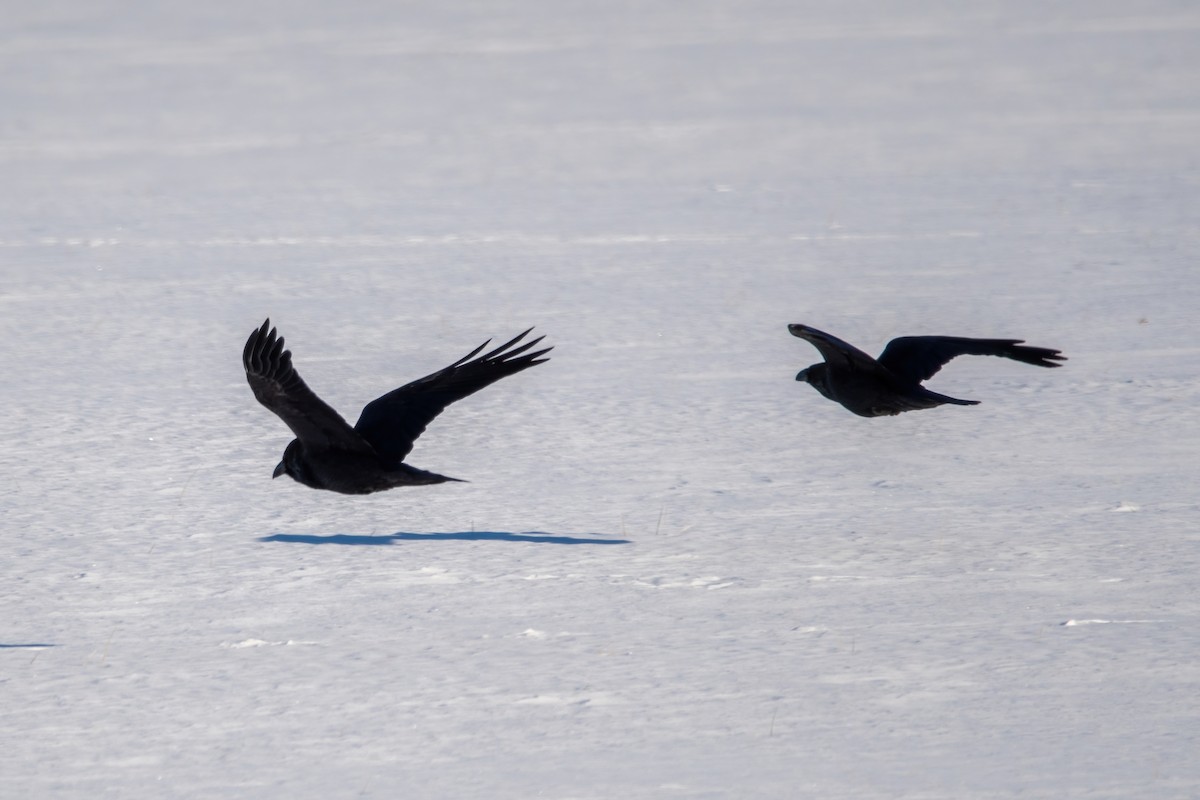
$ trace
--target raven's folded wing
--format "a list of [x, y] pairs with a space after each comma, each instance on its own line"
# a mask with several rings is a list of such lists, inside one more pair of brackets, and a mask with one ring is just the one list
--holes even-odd
[[261, 327], [250, 335], [242, 355], [248, 383], [259, 402], [280, 417], [303, 444], [309, 447], [325, 448], [364, 452], [371, 448], [338, 413], [318, 397], [302, 380], [292, 365], [290, 351], [284, 350], [284, 339], [278, 336], [268, 319]]
[[1057, 367], [1062, 365], [1054, 362], [1067, 360], [1058, 350], [1022, 345], [1023, 340], [999, 339], [981, 339], [940, 336], [912, 336], [892, 339], [878, 358], [878, 362], [903, 379], [916, 383], [929, 379], [951, 360], [959, 355], [982, 355], [1003, 357], [1042, 367]]
[[553, 348], [527, 352], [544, 338], [538, 337], [517, 347], [513, 347], [530, 332], [532, 327], [505, 344], [477, 358], [474, 357], [489, 344], [489, 340], [458, 361], [438, 371], [383, 395], [365, 406], [354, 428], [387, 463], [398, 463], [404, 459], [428, 424], [450, 404], [471, 394], [502, 378], [548, 360], [540, 357]]

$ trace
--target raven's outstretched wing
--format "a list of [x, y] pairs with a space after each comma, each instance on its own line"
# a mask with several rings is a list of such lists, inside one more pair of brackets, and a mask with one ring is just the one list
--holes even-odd
[[243, 354], [243, 361], [248, 382], [259, 402], [281, 418], [305, 446], [369, 452], [369, 446], [338, 413], [318, 397], [302, 380], [292, 365], [290, 351], [284, 350], [284, 339], [279, 336], [268, 320], [248, 338]]
[[474, 357], [489, 344], [489, 340], [458, 361], [436, 372], [383, 395], [365, 406], [354, 428], [386, 462], [399, 463], [406, 457], [427, 425], [450, 404], [475, 392], [502, 378], [548, 360], [540, 357], [553, 348], [526, 353], [544, 338], [539, 336], [517, 347], [512, 347], [530, 332], [530, 328], [505, 344], [477, 358]]
[[878, 358], [878, 362], [901, 378], [917, 383], [928, 379], [937, 373], [947, 362], [960, 355], [983, 355], [1003, 357], [1042, 367], [1060, 367], [1059, 361], [1067, 360], [1058, 350], [1022, 345], [1023, 340], [999, 339], [979, 339], [959, 337], [931, 336], [914, 336], [892, 339]]
[[871, 369], [875, 367], [875, 359], [846, 342], [819, 330], [802, 324], [789, 324], [788, 329], [792, 335], [807, 341], [816, 347], [826, 362], [840, 366], [850, 366], [862, 369]]

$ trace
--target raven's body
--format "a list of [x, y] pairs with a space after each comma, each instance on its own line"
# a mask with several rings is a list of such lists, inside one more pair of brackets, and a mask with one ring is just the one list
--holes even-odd
[[353, 429], [306, 385], [291, 364], [291, 354], [268, 320], [247, 341], [242, 357], [247, 379], [257, 399], [286, 423], [297, 437], [286, 448], [273, 476], [288, 475], [305, 486], [348, 494], [366, 494], [402, 486], [433, 484], [460, 480], [419, 469], [403, 463], [417, 437], [446, 406], [502, 378], [548, 360], [539, 358], [552, 348], [527, 353], [542, 337], [514, 347], [529, 331], [476, 359], [486, 342], [456, 363], [386, 394], [366, 405]]
[[424, 485], [461, 480], [418, 469], [403, 463], [388, 464], [372, 450], [362, 451], [334, 448], [307, 447], [298, 439], [294, 439], [287, 447], [273, 477], [285, 474], [307, 487], [333, 491], [345, 494], [367, 494], [401, 486]]
[[959, 355], [988, 355], [1004, 357], [1042, 367], [1058, 367], [1065, 358], [1058, 350], [1023, 345], [1021, 340], [930, 336], [901, 337], [890, 341], [878, 359], [873, 358], [844, 341], [811, 327], [792, 323], [788, 332], [813, 344], [825, 359], [823, 363], [813, 365], [797, 373], [796, 380], [808, 382], [824, 396], [860, 416], [868, 417], [896, 415], [908, 411], [932, 408], [943, 404], [974, 405], [979, 401], [957, 399], [931, 391], [920, 384], [941, 370], [943, 365]]

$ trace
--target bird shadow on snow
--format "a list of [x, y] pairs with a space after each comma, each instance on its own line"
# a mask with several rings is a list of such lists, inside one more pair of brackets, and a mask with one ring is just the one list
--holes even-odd
[[327, 536], [283, 533], [262, 537], [258, 541], [315, 544], [366, 545], [391, 545], [399, 541], [494, 541], [539, 543], [569, 545], [609, 545], [628, 544], [631, 540], [606, 538], [558, 535], [541, 532], [527, 532], [521, 533], [489, 531], [423, 533], [401, 532], [382, 536], [343, 534], [332, 534]]
[[20, 643], [16, 644], [0, 643], [0, 649], [37, 649], [54, 647], [58, 645], [48, 643]]

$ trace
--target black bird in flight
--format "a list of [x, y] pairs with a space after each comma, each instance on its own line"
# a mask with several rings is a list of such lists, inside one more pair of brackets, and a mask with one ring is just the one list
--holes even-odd
[[844, 341], [814, 328], [792, 323], [788, 328], [791, 334], [809, 342], [817, 348], [825, 360], [798, 372], [795, 380], [808, 382], [825, 397], [839, 403], [851, 412], [864, 417], [895, 415], [907, 411], [931, 408], [944, 404], [975, 405], [978, 401], [957, 399], [928, 390], [920, 384], [934, 375], [948, 362], [959, 355], [982, 355], [999, 356], [1043, 367], [1059, 367], [1066, 358], [1058, 350], [1023, 345], [1020, 339], [982, 339], [940, 336], [913, 336], [896, 338], [889, 342], [877, 360]]
[[477, 357], [490, 340], [451, 365], [390, 392], [367, 404], [353, 428], [306, 385], [291, 364], [291, 354], [268, 320], [248, 338], [242, 357], [249, 385], [260, 403], [280, 417], [297, 437], [286, 446], [281, 462], [275, 468], [273, 478], [285, 474], [306, 486], [349, 494], [366, 494], [400, 486], [433, 484], [460, 480], [415, 468], [402, 462], [428, 424], [449, 405], [503, 378], [549, 360], [542, 357], [551, 347], [527, 353], [544, 338], [538, 337], [515, 347], [530, 332], [532, 327], [503, 345]]

